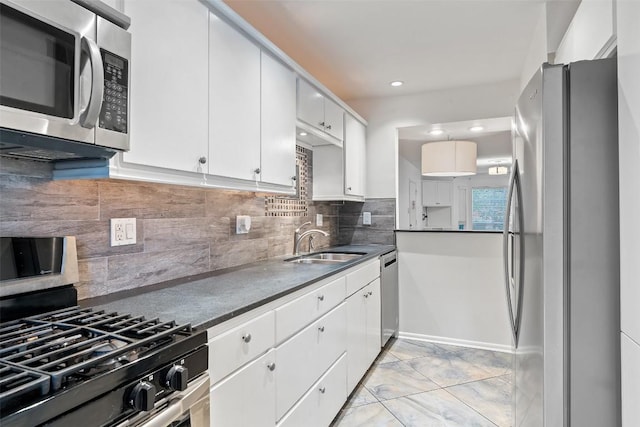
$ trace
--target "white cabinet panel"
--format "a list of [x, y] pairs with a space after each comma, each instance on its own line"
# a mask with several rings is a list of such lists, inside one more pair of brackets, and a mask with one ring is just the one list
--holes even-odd
[[160, 167], [184, 171], [198, 171], [200, 157], [208, 156], [208, 97], [206, 89], [208, 82], [208, 21], [209, 11], [205, 5], [199, 2], [178, 2], [171, 0], [156, 0], [152, 6], [146, 1], [127, 0], [124, 4], [124, 13], [131, 17], [132, 51], [131, 86], [131, 113], [130, 132], [131, 150], [123, 154], [123, 160], [130, 163]]
[[294, 182], [292, 178], [296, 176], [296, 79], [293, 72], [262, 51], [261, 89], [261, 181], [270, 183], [291, 186]]
[[381, 318], [380, 295], [380, 279], [376, 280], [359, 290], [347, 299], [347, 389], [349, 394], [356, 387], [362, 377], [380, 352], [381, 348]]
[[339, 105], [327, 98], [325, 98], [324, 107], [324, 113], [325, 131], [338, 140], [343, 140], [344, 122], [344, 110]]
[[279, 343], [342, 302], [345, 297], [345, 277], [343, 276], [320, 288], [284, 305], [276, 309], [276, 342]]
[[211, 379], [211, 383], [215, 383], [275, 345], [275, 316], [272, 310], [254, 319], [209, 340], [209, 368]]
[[292, 409], [290, 413], [278, 423], [278, 427], [325, 427], [329, 425], [342, 406], [347, 398], [346, 381], [346, 356], [343, 355], [308, 391], [296, 406]]
[[[209, 46], [209, 169], [209, 174], [248, 180], [255, 180], [256, 170], [260, 169], [260, 131], [261, 55], [260, 48], [212, 13], [210, 17]], [[193, 122], [185, 122], [184, 126], [190, 126]]]
[[422, 193], [423, 205], [431, 207], [447, 206], [451, 206], [453, 185], [451, 181], [422, 180]]
[[375, 279], [380, 276], [380, 263], [379, 259], [377, 259], [363, 266], [357, 270], [348, 274], [346, 278], [347, 296], [352, 294]]
[[[314, 87], [303, 79], [298, 79], [297, 98], [297, 119], [322, 132], [322, 135], [327, 135], [334, 138], [337, 141], [343, 141], [344, 121], [344, 109], [334, 102], [326, 97]], [[331, 137], [326, 139], [331, 141]]]
[[381, 284], [380, 279], [377, 279], [365, 288], [367, 292], [366, 305], [366, 354], [367, 366], [370, 366], [380, 352], [381, 348], [381, 290], [380, 288]]
[[278, 368], [276, 372], [277, 389], [276, 406], [277, 419], [281, 418], [305, 392], [328, 368], [346, 349], [346, 309], [344, 303], [327, 314], [278, 347], [276, 351], [276, 361]]
[[298, 79], [297, 98], [297, 118], [302, 121], [316, 128], [324, 129], [324, 96], [314, 87], [302, 79]]
[[343, 148], [344, 150], [344, 187], [345, 194], [364, 197], [365, 193], [366, 135], [366, 127], [352, 116], [345, 113], [345, 135]]
[[622, 427], [629, 427], [640, 426], [640, 405], [637, 404], [640, 402], [640, 345], [632, 340], [623, 333], [621, 336], [621, 355], [622, 361], [621, 365], [622, 373]]
[[274, 365], [275, 350], [271, 350], [265, 355], [244, 367], [228, 378], [212, 387], [210, 395], [210, 405], [211, 427], [227, 426], [240, 427], [273, 427], [276, 421], [275, 416], [275, 371], [278, 367]]

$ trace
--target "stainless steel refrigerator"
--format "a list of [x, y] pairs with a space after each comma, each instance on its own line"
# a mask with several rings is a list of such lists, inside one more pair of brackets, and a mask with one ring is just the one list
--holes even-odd
[[512, 168], [504, 236], [504, 262], [507, 302], [513, 335], [513, 425], [517, 427], [615, 427], [620, 426], [620, 354], [618, 177], [617, 82], [615, 59], [575, 62], [565, 66], [544, 64], [524, 90], [516, 106], [513, 145], [514, 164]]

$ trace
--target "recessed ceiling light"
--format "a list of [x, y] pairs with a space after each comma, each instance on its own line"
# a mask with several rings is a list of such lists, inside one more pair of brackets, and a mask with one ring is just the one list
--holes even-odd
[[299, 136], [307, 136], [307, 133], [303, 131], [299, 133]]
[[391, 86], [396, 87], [402, 86], [405, 83], [402, 81], [392, 81], [390, 84]]
[[468, 129], [473, 132], [478, 132], [484, 130], [484, 127], [479, 125], [475, 125], [477, 126], [472, 126], [472, 127]]
[[434, 135], [435, 136], [443, 134], [445, 132], [441, 129], [434, 129], [429, 132], [430, 135]]

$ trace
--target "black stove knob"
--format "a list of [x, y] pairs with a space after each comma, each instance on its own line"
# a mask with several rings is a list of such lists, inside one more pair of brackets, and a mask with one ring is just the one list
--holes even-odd
[[129, 402], [132, 407], [137, 410], [144, 411], [151, 411], [154, 407], [154, 403], [155, 399], [156, 389], [154, 385], [146, 381], [142, 381], [136, 385], [131, 392]]
[[166, 385], [172, 389], [172, 390], [183, 391], [187, 388], [188, 378], [188, 370], [186, 367], [179, 365], [174, 365], [167, 373], [166, 381]]

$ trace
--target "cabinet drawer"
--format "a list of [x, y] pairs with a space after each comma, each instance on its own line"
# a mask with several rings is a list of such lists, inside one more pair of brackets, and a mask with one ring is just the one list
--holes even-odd
[[343, 301], [345, 297], [345, 286], [346, 280], [344, 276], [291, 302], [275, 310], [276, 314], [276, 342], [279, 343], [292, 335]]
[[272, 350], [231, 375], [212, 387], [210, 391], [210, 413], [212, 426], [255, 427], [272, 427], [275, 423], [275, 368], [274, 363], [275, 350]]
[[345, 378], [347, 368], [346, 355], [343, 355], [307, 392], [304, 396], [278, 425], [278, 427], [297, 427], [301, 426], [310, 427], [324, 427], [328, 426], [340, 409], [347, 398], [346, 382]]
[[380, 276], [380, 261], [378, 259], [351, 273], [347, 274], [346, 279], [347, 296], [351, 295], [355, 292], [375, 279]]
[[214, 384], [235, 370], [263, 353], [275, 345], [275, 316], [273, 310], [262, 315], [235, 328], [209, 340], [209, 367], [211, 378], [211, 383]]
[[276, 392], [277, 419], [280, 419], [309, 388], [331, 365], [340, 355], [346, 351], [346, 314], [345, 303], [343, 303], [276, 348], [276, 379], [278, 386]]

